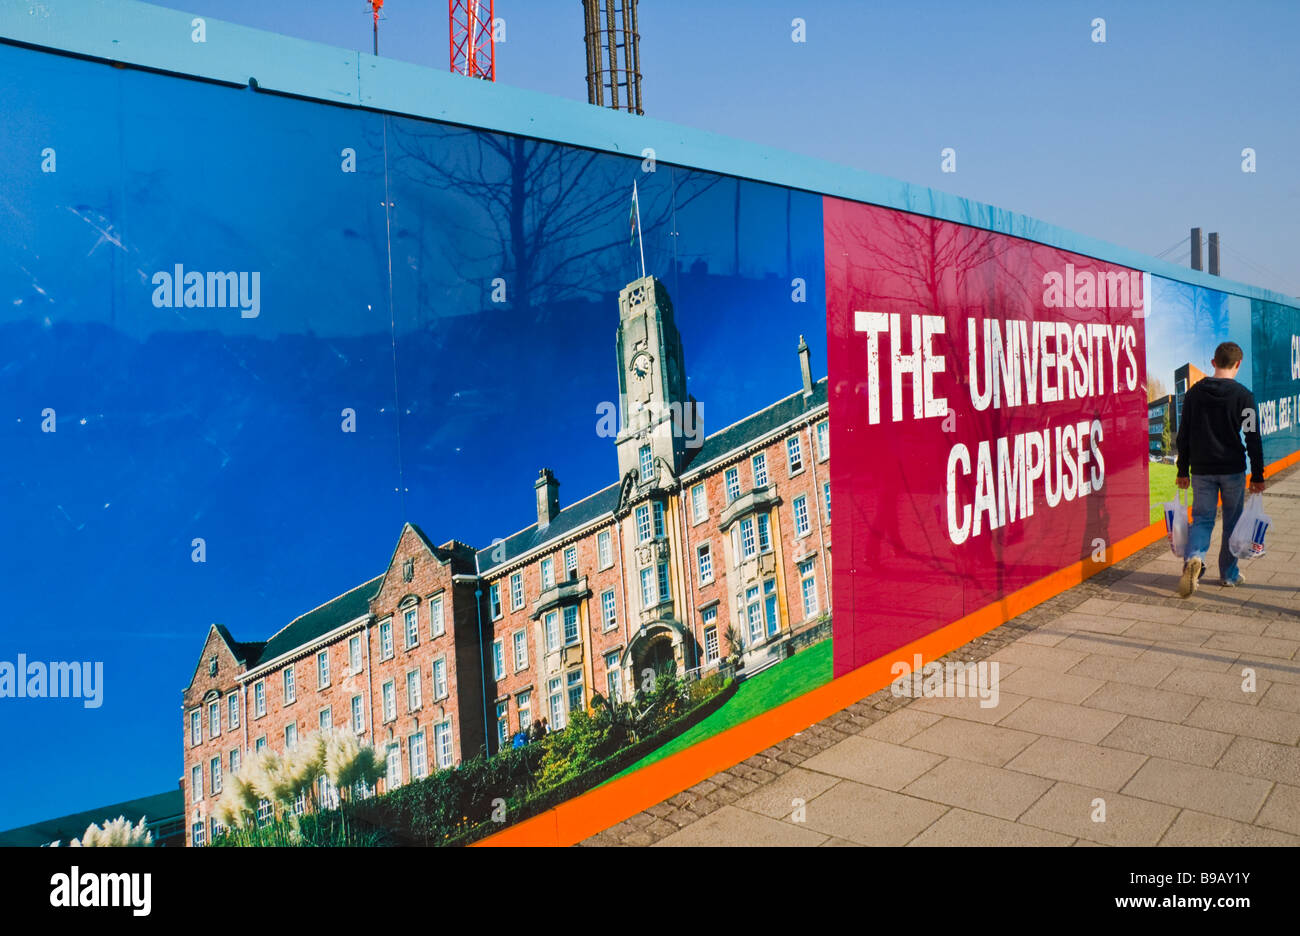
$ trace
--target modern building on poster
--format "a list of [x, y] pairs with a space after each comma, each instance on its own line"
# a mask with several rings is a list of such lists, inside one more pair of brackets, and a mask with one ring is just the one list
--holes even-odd
[[1177, 433], [1177, 421], [1174, 414], [1175, 398], [1171, 393], [1148, 401], [1149, 450], [1151, 454], [1161, 456], [1171, 454], [1164, 446], [1164, 430], [1166, 419], [1168, 419], [1170, 432], [1170, 450]]
[[1181, 418], [1184, 398], [1188, 389], [1206, 376], [1203, 372], [1190, 363], [1185, 363], [1174, 371], [1174, 385], [1175, 409], [1174, 416], [1175, 434]]
[[[1173, 447], [1181, 420], [1183, 400], [1188, 389], [1204, 377], [1204, 373], [1190, 363], [1186, 363], [1174, 371], [1174, 381], [1175, 393], [1164, 395], [1148, 401], [1149, 451], [1152, 455], [1165, 456], [1174, 454]], [[1167, 416], [1170, 430], [1170, 445], [1167, 450], [1163, 440], [1164, 423]]]
[[655, 277], [644, 277], [620, 291], [616, 353], [620, 407], [608, 425], [618, 474], [611, 485], [562, 507], [559, 478], [544, 468], [535, 481], [536, 517], [526, 528], [479, 550], [452, 539], [438, 545], [415, 524], [405, 523], [383, 572], [302, 615], [265, 641], [240, 643], [220, 624], [210, 627], [195, 674], [183, 695], [184, 795], [189, 844], [204, 844], [214, 832], [212, 814], [225, 777], [260, 748], [284, 751], [318, 728], [351, 730], [388, 754], [386, 789], [460, 763], [485, 748], [494, 752], [538, 718], [562, 730], [571, 711], [590, 704], [593, 693], [626, 700], [648, 673], [672, 664], [678, 673], [708, 674], [736, 650], [750, 672], [777, 659], [788, 638], [826, 627], [830, 606], [830, 489], [827, 379], [812, 380], [807, 344], [797, 346], [802, 384], [794, 393], [709, 436], [696, 431], [699, 407], [686, 391], [686, 363], [668, 292]]
[[[1166, 456], [1174, 454], [1173, 442], [1176, 438], [1181, 418], [1184, 397], [1190, 387], [1205, 377], [1203, 372], [1190, 363], [1186, 363], [1174, 370], [1174, 381], [1175, 393], [1161, 396], [1148, 402], [1149, 450], [1152, 455]], [[1163, 441], [1163, 427], [1167, 415], [1169, 422], [1171, 443], [1167, 451]]]

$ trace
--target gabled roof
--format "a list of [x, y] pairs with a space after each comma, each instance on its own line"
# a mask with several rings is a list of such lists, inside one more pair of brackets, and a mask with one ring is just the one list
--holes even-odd
[[0, 846], [12, 846], [29, 847], [45, 845], [57, 840], [66, 847], [72, 838], [80, 838], [91, 823], [102, 825], [107, 821], [123, 816], [133, 824], [145, 817], [150, 828], [163, 821], [183, 818], [184, 802], [182, 792], [177, 789], [162, 793], [101, 807], [0, 832]]
[[243, 642], [236, 641], [225, 626], [220, 624], [215, 624], [214, 626], [231, 651], [236, 661], [251, 666], [258, 660], [265, 645], [265, 641]]
[[422, 542], [425, 547], [438, 558], [442, 558], [440, 550], [434, 545], [432, 541], [416, 523], [408, 521], [407, 525], [409, 526]]
[[[204, 648], [207, 648], [212, 630], [216, 632], [218, 637], [224, 642], [236, 662], [250, 668], [255, 665], [261, 654], [265, 642], [239, 642], [235, 640], [227, 628], [221, 624], [213, 623], [209, 629], [209, 638], [205, 638]], [[204, 669], [204, 657], [201, 655], [195, 666], [195, 670], [187, 687], [186, 692], [193, 687], [195, 680]]]
[[394, 564], [401, 546], [402, 541], [408, 527], [424, 547], [437, 561], [445, 565], [458, 557], [467, 562], [474, 550], [466, 545], [453, 540], [442, 546], [435, 546], [432, 541], [416, 523], [406, 521], [395, 545], [385, 571], [373, 581], [376, 585], [369, 593], [368, 598], [373, 598], [382, 591], [388, 575], [394, 570]]
[[509, 562], [533, 549], [546, 543], [557, 540], [606, 514], [611, 514], [618, 505], [621, 484], [617, 482], [561, 510], [545, 528], [540, 528], [535, 524], [505, 539], [503, 543], [479, 549], [477, 553], [478, 571], [480, 575]]
[[[265, 642], [238, 643], [234, 641], [227, 629], [220, 625], [215, 625], [237, 659], [251, 669], [303, 647], [344, 625], [368, 614], [371, 600], [377, 595], [389, 570], [383, 573], [314, 609], [296, 618]], [[459, 555], [468, 556], [473, 549], [454, 540], [440, 547], [435, 545], [416, 524], [407, 522], [403, 528], [403, 535], [408, 526], [427, 549], [440, 561], [447, 562]], [[398, 544], [394, 549], [394, 557], [402, 539], [399, 535]], [[393, 561], [390, 556], [389, 569]]]
[[250, 668], [260, 662], [272, 660], [299, 647], [306, 645], [341, 626], [368, 613], [370, 600], [376, 593], [384, 575], [379, 575], [311, 611], [296, 618], [266, 642], [258, 659], [249, 662]]
[[811, 395], [805, 396], [801, 390], [738, 422], [705, 438], [704, 442], [691, 458], [682, 474], [688, 474], [692, 471], [737, 450], [742, 449], [783, 425], [827, 404], [828, 380], [824, 377], [814, 383]]

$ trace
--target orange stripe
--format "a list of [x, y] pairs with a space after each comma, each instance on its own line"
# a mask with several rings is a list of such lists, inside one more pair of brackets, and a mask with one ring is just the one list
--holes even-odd
[[[845, 675], [728, 730], [475, 843], [480, 846], [571, 846], [777, 743], [889, 685], [895, 678], [890, 668], [897, 659], [912, 663], [915, 654], [926, 663], [945, 655], [1166, 536], [1163, 520], [1124, 538], [1107, 550], [1105, 561], [1098, 563], [1089, 558], [1064, 568]], [[1300, 461], [1300, 451], [1265, 467], [1266, 477]]]
[[1300, 450], [1299, 450], [1265, 467], [1264, 474], [1266, 478], [1271, 476], [1300, 461]]

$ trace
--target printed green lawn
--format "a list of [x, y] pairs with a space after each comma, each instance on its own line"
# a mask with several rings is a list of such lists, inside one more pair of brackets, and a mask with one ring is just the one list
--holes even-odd
[[824, 640], [742, 683], [733, 697], [718, 710], [690, 729], [610, 779], [616, 779], [724, 731], [830, 681], [832, 673], [832, 640]]
[[1150, 519], [1152, 523], [1163, 521], [1162, 503], [1174, 500], [1175, 484], [1177, 469], [1175, 465], [1159, 463], [1149, 463]]

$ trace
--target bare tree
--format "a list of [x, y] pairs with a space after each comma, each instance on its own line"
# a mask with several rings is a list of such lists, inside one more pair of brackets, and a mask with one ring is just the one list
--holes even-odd
[[[507, 301], [513, 309], [539, 311], [552, 304], [581, 297], [595, 298], [626, 282], [633, 267], [628, 222], [633, 178], [640, 178], [641, 223], [648, 230], [669, 219], [674, 195], [679, 209], [721, 181], [721, 177], [690, 173], [677, 173], [676, 193], [670, 187], [647, 185], [639, 163], [607, 154], [516, 136], [406, 121], [390, 121], [388, 135], [390, 168], [404, 179], [430, 190], [447, 210], [439, 212], [438, 250], [448, 250], [459, 267], [495, 269], [507, 284]], [[422, 217], [419, 250], [422, 257], [430, 248]]]

